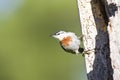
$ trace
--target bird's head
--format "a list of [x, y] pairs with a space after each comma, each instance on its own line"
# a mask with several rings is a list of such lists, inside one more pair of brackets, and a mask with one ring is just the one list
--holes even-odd
[[61, 40], [67, 36], [68, 36], [68, 32], [62, 31], [60, 31], [55, 33], [51, 36], [53, 37], [61, 41]]

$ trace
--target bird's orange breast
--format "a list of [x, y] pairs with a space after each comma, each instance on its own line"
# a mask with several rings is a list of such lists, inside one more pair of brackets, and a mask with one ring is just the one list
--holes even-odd
[[65, 46], [69, 46], [70, 42], [72, 39], [69, 35], [68, 37], [63, 38], [61, 42], [62, 45]]

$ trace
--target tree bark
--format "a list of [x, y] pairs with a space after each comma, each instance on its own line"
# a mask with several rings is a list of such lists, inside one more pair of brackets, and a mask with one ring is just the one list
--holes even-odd
[[87, 73], [88, 80], [119, 80], [120, 78], [120, 40], [119, 42], [120, 38], [120, 0], [76, 0], [78, 1], [78, 5], [80, 18], [83, 37], [83, 42], [85, 50], [86, 51], [85, 58]]

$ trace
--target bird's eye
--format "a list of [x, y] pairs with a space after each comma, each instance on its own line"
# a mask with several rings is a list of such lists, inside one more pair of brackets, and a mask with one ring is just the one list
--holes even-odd
[[60, 33], [55, 34], [58, 35], [60, 35]]

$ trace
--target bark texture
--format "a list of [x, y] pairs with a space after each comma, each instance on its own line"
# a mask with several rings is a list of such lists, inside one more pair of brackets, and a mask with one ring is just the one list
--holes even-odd
[[108, 4], [106, 8], [106, 10], [108, 13], [109, 21], [108, 28], [110, 43], [109, 41], [110, 45], [110, 54], [111, 52], [110, 56], [113, 70], [113, 79], [115, 80], [119, 80], [120, 78], [120, 0], [108, 0], [108, 2], [107, 0]]
[[120, 78], [120, 40], [120, 10], [119, 12], [120, 6], [120, 0], [76, 0], [78, 1], [78, 5], [80, 17], [81, 24], [83, 37], [83, 41], [85, 50], [88, 51], [86, 55], [85, 53], [86, 66], [87, 70], [87, 74], [88, 80], [119, 80]]

